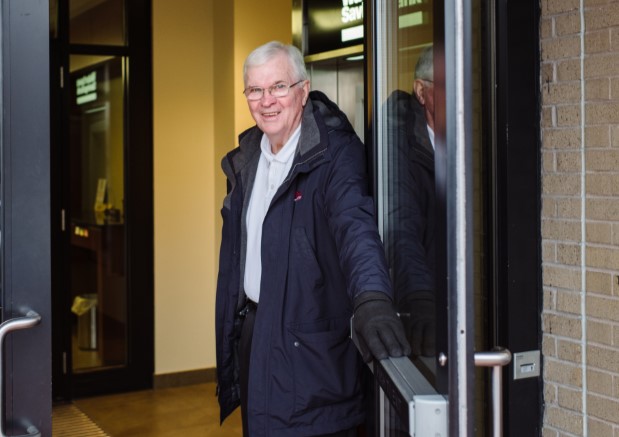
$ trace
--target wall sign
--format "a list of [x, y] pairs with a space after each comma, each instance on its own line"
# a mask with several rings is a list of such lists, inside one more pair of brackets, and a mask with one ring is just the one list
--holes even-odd
[[76, 81], [76, 103], [79, 105], [97, 100], [97, 72], [93, 71], [89, 73], [77, 78]]
[[307, 54], [316, 54], [356, 45], [363, 44], [364, 30], [364, 7], [363, 0], [306, 0], [307, 12]]

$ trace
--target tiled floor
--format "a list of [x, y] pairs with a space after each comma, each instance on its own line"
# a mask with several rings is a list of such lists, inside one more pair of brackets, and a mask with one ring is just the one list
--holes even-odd
[[76, 400], [74, 404], [104, 431], [112, 437], [242, 437], [242, 429], [239, 409], [219, 427], [219, 409], [215, 392], [215, 383], [136, 392]]

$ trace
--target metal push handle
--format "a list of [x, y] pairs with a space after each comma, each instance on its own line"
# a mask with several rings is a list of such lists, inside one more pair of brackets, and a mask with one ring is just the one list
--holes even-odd
[[474, 354], [474, 360], [475, 366], [482, 367], [493, 367], [491, 380], [492, 394], [492, 408], [493, 414], [492, 437], [502, 437], [503, 433], [502, 396], [502, 367], [510, 363], [512, 358], [511, 352], [504, 348], [498, 348], [487, 352], [479, 352]]
[[[2, 415], [4, 410], [4, 398], [1, 394], [4, 393], [4, 340], [9, 333], [18, 330], [32, 328], [41, 322], [41, 316], [34, 311], [30, 310], [25, 316], [15, 318], [6, 321], [0, 324], [0, 415]], [[26, 430], [28, 434], [18, 437], [41, 437], [41, 434], [35, 426], [29, 425]], [[0, 437], [8, 437], [5, 433], [5, 424], [3, 419], [0, 419]]]

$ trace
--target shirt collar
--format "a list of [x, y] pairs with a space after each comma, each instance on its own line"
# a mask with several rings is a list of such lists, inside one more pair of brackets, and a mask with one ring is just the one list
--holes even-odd
[[277, 154], [273, 154], [271, 150], [271, 146], [267, 136], [263, 134], [260, 145], [262, 154], [267, 160], [270, 163], [275, 160], [281, 163], [287, 163], [294, 154], [296, 150], [301, 131], [301, 124], [300, 124]]
[[433, 129], [428, 125], [426, 125], [427, 127], [429, 138], [433, 149], [435, 149], [435, 133]]

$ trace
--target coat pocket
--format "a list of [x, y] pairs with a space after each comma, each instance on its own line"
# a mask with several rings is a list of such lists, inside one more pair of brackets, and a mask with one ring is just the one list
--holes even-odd
[[349, 337], [350, 329], [350, 320], [341, 318], [319, 321], [295, 326], [289, 330], [292, 342], [292, 358], [295, 402], [294, 409], [295, 413], [302, 413], [308, 410], [348, 401], [359, 395], [361, 387], [360, 380], [361, 361], [354, 345]]
[[290, 250], [290, 264], [298, 268], [298, 270], [289, 275], [289, 280], [288, 287], [291, 289], [299, 290], [299, 294], [306, 297], [308, 293], [313, 294], [323, 290], [324, 286], [324, 275], [319, 263], [314, 249], [304, 227], [295, 227], [292, 233], [292, 242]]

